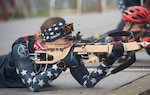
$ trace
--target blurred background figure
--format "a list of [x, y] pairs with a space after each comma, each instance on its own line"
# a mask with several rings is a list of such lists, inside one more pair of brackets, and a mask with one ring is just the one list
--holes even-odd
[[18, 13], [18, 8], [17, 8], [14, 0], [0, 0], [0, 6], [1, 14], [0, 18], [4, 20], [8, 20], [10, 16], [15, 15]]
[[[118, 6], [121, 12], [123, 13], [125, 9], [126, 10], [128, 7], [133, 6], [144, 6], [144, 4], [146, 0], [118, 0]], [[123, 20], [121, 18], [121, 20], [117, 27], [118, 30], [122, 30], [122, 29], [125, 24]], [[150, 1], [150, 0], [148, 0], [146, 1]]]
[[150, 10], [150, 0], [145, 0], [144, 6], [149, 10]]

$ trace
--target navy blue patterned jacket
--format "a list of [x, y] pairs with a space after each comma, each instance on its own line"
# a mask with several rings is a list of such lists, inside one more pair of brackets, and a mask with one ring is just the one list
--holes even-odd
[[[34, 44], [36, 40], [35, 40], [34, 36], [26, 36], [18, 38], [14, 43], [13, 43], [11, 52], [10, 53], [6, 55], [0, 56], [0, 87], [26, 87], [35, 92], [40, 91], [40, 89], [50, 84], [53, 80], [57, 78], [63, 70], [59, 68], [57, 64], [49, 65], [48, 66], [46, 70], [44, 70], [44, 66], [46, 65], [35, 65], [34, 61], [30, 59], [29, 53], [34, 53], [35, 49], [34, 48]], [[106, 74], [109, 68], [104, 65], [105, 64], [100, 64], [95, 70], [90, 73], [84, 65], [85, 64], [81, 63], [75, 68], [70, 68], [70, 71], [73, 77], [84, 87], [92, 87], [96, 85]]]

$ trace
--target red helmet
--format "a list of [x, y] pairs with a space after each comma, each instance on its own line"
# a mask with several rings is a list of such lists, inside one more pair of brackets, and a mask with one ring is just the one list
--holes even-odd
[[146, 23], [150, 21], [150, 12], [145, 8], [141, 6], [130, 6], [132, 7], [128, 7], [124, 12], [123, 15], [123, 19], [124, 21], [128, 21], [132, 23]]

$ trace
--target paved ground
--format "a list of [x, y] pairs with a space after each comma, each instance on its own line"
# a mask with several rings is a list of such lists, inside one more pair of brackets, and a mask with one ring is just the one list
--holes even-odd
[[150, 82], [150, 75], [148, 75], [146, 76], [136, 80], [133, 82], [129, 83], [124, 86], [114, 90], [115, 91], [112, 91], [106, 94], [107, 95], [150, 95], [150, 86], [148, 85]]
[[[78, 95], [76, 94], [83, 95], [93, 95], [91, 94], [98, 95], [107, 95], [105, 94], [112, 95], [121, 95], [119, 94], [114, 94], [118, 92], [113, 93], [113, 91], [115, 91], [123, 87], [127, 84], [131, 85], [133, 81], [143, 77], [145, 81], [142, 83], [145, 83], [145, 86], [141, 87], [145, 90], [144, 88], [146, 87], [150, 88], [150, 77], [146, 76], [150, 74], [150, 70], [149, 68], [145, 68], [145, 66], [149, 67], [149, 63], [150, 61], [149, 57], [144, 51], [140, 52], [139, 51], [137, 55], [137, 59], [138, 61], [132, 66], [139, 67], [137, 68], [130, 68], [113, 75], [110, 76], [104, 79], [100, 82], [93, 88], [89, 88], [91, 89], [81, 87], [73, 78], [70, 74], [68, 70], [62, 74], [59, 78], [54, 81], [51, 86], [46, 88], [42, 89], [42, 91], [38, 93], [30, 92], [28, 89], [24, 88], [8, 88], [0, 89], [0, 95], [67, 95]], [[117, 25], [121, 18], [121, 16], [120, 11], [109, 11], [111, 12], [97, 13], [87, 14], [81, 15], [75, 16], [77, 15], [71, 16], [62, 16], [69, 22], [73, 22], [75, 27], [75, 31], [81, 31], [84, 36], [85, 37], [90, 36], [95, 33], [99, 33], [102, 34], [110, 30], [115, 29]], [[0, 22], [0, 34], [1, 32], [0, 38], [1, 42], [0, 43], [1, 44], [0, 49], [0, 54], [4, 54], [9, 52], [11, 49], [11, 44], [20, 36], [25, 35], [32, 34], [38, 30], [40, 26], [47, 17], [43, 17], [41, 18], [37, 18], [20, 20], [16, 20], [4, 22]], [[123, 93], [126, 93], [130, 91], [128, 90], [140, 83], [136, 83], [133, 87], [126, 89], [127, 90]], [[95, 68], [89, 68], [90, 72], [91, 71]], [[134, 95], [129, 93], [125, 95]], [[91, 64], [94, 65], [99, 65], [97, 64]]]
[[[129, 72], [121, 72], [117, 74], [111, 76], [104, 79], [100, 82], [93, 88], [84, 88], [79, 85], [72, 77], [73, 76], [70, 76], [69, 72], [66, 72], [64, 73], [57, 79], [52, 83], [52, 86], [42, 89], [42, 91], [37, 93], [31, 92], [28, 89], [24, 88], [10, 88], [0, 89], [0, 95], [104, 95], [108, 93], [113, 93], [110, 91], [113, 91], [115, 89], [120, 88], [120, 86], [127, 84], [134, 80], [135, 80], [140, 77], [144, 77], [142, 76], [148, 74], [148, 72], [138, 72], [140, 73], [130, 71], [132, 72], [127, 71]], [[128, 90], [127, 88], [125, 92], [124, 90], [124, 93], [128, 93], [129, 88]], [[144, 85], [144, 86], [148, 86], [149, 85], [149, 81], [147, 80], [148, 85]], [[131, 94], [125, 94], [128, 95], [133, 95]], [[117, 94], [118, 95], [123, 95], [121, 94]], [[115, 94], [111, 94], [111, 95], [115, 95]], [[131, 86], [130, 89], [132, 89]], [[138, 82], [137, 84], [139, 84]], [[139, 87], [140, 89], [140, 86]]]

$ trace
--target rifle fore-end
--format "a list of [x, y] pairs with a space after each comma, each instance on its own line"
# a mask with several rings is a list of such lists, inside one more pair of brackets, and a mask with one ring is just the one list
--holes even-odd
[[[114, 45], [109, 44], [105, 45], [101, 45], [95, 44], [97, 45], [88, 45], [77, 47], [75, 47], [74, 52], [104, 52], [111, 53], [113, 46]], [[136, 42], [130, 42], [128, 43], [123, 43], [125, 51], [129, 51], [138, 50], [142, 47]]]

